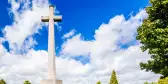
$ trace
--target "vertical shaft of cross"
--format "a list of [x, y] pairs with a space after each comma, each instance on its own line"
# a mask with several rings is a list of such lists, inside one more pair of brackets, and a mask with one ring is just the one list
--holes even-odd
[[55, 59], [56, 61], [55, 52], [55, 39], [54, 35], [55, 37], [54, 32], [54, 22], [57, 22], [62, 21], [62, 16], [59, 15], [55, 16], [54, 15], [54, 7], [55, 6], [51, 5], [49, 7], [49, 16], [42, 16], [41, 19], [42, 22], [49, 22], [48, 35], [48, 80], [45, 80], [41, 81], [41, 84], [57, 84], [55, 83], [60, 84], [62, 84], [62, 80], [56, 80], [56, 68], [55, 64], [56, 66]]
[[54, 7], [53, 6], [49, 6], [49, 24], [48, 35], [49, 33], [48, 38], [48, 71], [49, 75], [48, 73], [48, 78], [51, 79], [56, 80], [56, 76], [55, 61], [55, 45], [54, 30]]

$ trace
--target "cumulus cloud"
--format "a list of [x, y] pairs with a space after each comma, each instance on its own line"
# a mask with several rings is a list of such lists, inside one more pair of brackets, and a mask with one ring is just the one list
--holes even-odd
[[[26, 39], [30, 39], [27, 37], [30, 37], [31, 38], [33, 34], [38, 33], [38, 30], [42, 28], [41, 26], [42, 26], [41, 20], [41, 16], [46, 15], [48, 15], [48, 1], [46, 0], [33, 0], [32, 2], [29, 0], [19, 0], [18, 2], [15, 0], [9, 0], [9, 4], [11, 5], [10, 12], [9, 10], [11, 17], [12, 15], [13, 20], [13, 24], [11, 25], [6, 25], [6, 26], [3, 31], [4, 36], [7, 41], [9, 42], [11, 50], [17, 51], [15, 50], [21, 50], [25, 47], [24, 44], [26, 41]], [[28, 47], [30, 47], [35, 44], [32, 44]]]
[[75, 30], [74, 29], [72, 30], [68, 33], [63, 36], [63, 37], [61, 38], [66, 39], [74, 35], [75, 34]]
[[92, 42], [89, 41], [87, 42], [82, 39], [81, 34], [79, 34], [75, 36], [74, 35], [71, 39], [67, 39], [66, 43], [65, 41], [64, 44], [62, 46], [62, 51], [60, 53], [64, 56], [72, 57], [71, 56], [73, 57], [74, 56], [82, 56], [80, 55], [84, 56], [88, 55], [88, 54], [90, 51], [91, 47], [90, 43]]
[[[96, 30], [95, 31], [95, 40], [86, 41], [82, 39], [82, 37], [80, 33], [76, 35], [75, 35], [70, 39], [69, 39], [62, 45], [62, 49], [61, 53], [64, 57], [64, 55], [71, 56], [75, 56], [77, 57], [81, 55], [84, 56], [88, 54], [89, 52], [90, 56], [90, 64], [92, 67], [92, 75], [96, 77], [100, 77], [100, 80], [107, 84], [110, 77], [111, 72], [114, 68], [117, 72], [117, 74], [119, 79], [119, 83], [124, 84], [141, 84], [145, 81], [155, 81], [159, 75], [154, 75], [153, 73], [142, 71], [140, 70], [139, 63], [143, 61], [144, 62], [148, 60], [150, 56], [149, 56], [146, 51], [145, 53], [141, 52], [139, 44], [135, 44], [131, 46], [127, 49], [120, 49], [120, 46], [117, 45], [118, 43], [125, 44], [129, 43], [133, 41], [137, 41], [135, 39], [137, 27], [141, 25], [142, 24], [142, 20], [147, 17], [145, 10], [140, 10], [140, 12], [134, 16], [131, 16], [127, 21], [124, 16], [125, 15], [118, 15], [114, 17], [110, 20], [108, 24], [104, 24], [104, 23]], [[95, 80], [91, 80], [95, 82], [97, 81]]]
[[[61, 48], [60, 56], [56, 58], [56, 74], [58, 79], [62, 79], [64, 84], [89, 84], [87, 83], [95, 84], [99, 80], [104, 84], [108, 84], [111, 74], [112, 70], [115, 69], [117, 74], [118, 80], [120, 84], [142, 84], [146, 81], [156, 81], [159, 76], [153, 73], [149, 72], [141, 71], [139, 66], [139, 62], [146, 61], [150, 58], [146, 51], [145, 53], [141, 52], [139, 44], [132, 45], [126, 49], [120, 49], [120, 46], [116, 45], [119, 43], [126, 44], [130, 42], [135, 41], [136, 30], [139, 25], [141, 25], [143, 19], [147, 17], [145, 10], [140, 10], [140, 12], [134, 16], [131, 16], [127, 21], [123, 15], [118, 15], [110, 19], [108, 24], [102, 24], [95, 32], [94, 36], [95, 40], [85, 41], [83, 38], [82, 33], [75, 34], [75, 30], [73, 30], [63, 36], [64, 39], [66, 39]], [[4, 38], [0, 38], [0, 79], [5, 79], [8, 84], [23, 84], [23, 80], [30, 80], [34, 84], [39, 84], [41, 79], [47, 79], [47, 60], [48, 56], [47, 51], [43, 50], [34, 50], [33, 46], [38, 44], [32, 34], [39, 33], [38, 30], [41, 29], [44, 24], [40, 24], [40, 16], [48, 14], [48, 0], [21, 0], [18, 2], [14, 0], [9, 0], [9, 4], [11, 4], [10, 14], [13, 18], [14, 21], [12, 25], [8, 25], [4, 28], [3, 32], [4, 34]], [[79, 61], [73, 59], [72, 57], [85, 56], [86, 58], [89, 54], [90, 58], [90, 63], [84, 64]], [[8, 52], [2, 44], [4, 41], [8, 41], [10, 48], [11, 52]], [[23, 48], [27, 53], [23, 54], [17, 53], [14, 53]]]
[[[24, 80], [29, 80], [34, 84], [39, 84], [39, 82], [43, 79], [47, 79], [47, 58], [48, 56], [47, 51], [41, 50], [37, 51], [33, 50], [30, 50], [26, 55], [14, 54], [2, 52], [0, 52], [2, 56], [0, 60], [0, 80], [1, 78], [5, 79], [8, 84], [22, 84]], [[75, 78], [79, 76], [87, 76], [87, 74], [91, 72], [87, 71], [90, 69], [90, 65], [84, 65], [78, 61], [72, 60], [74, 59], [57, 58], [56, 61], [57, 66], [56, 67], [57, 69], [57, 73], [56, 73], [58, 77], [56, 78], [60, 79], [64, 79], [65, 78], [64, 82], [67, 84], [70, 82], [74, 82], [75, 83], [77, 81], [65, 81], [72, 77]]]

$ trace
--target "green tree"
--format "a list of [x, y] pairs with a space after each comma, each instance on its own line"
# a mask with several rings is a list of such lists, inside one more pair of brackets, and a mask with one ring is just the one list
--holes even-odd
[[116, 73], [113, 69], [111, 77], [110, 82], [109, 84], [118, 84], [118, 81], [116, 75]]
[[150, 83], [146, 82], [143, 84], [158, 84], [154, 82]]
[[101, 84], [101, 82], [99, 81], [95, 84]]
[[151, 55], [151, 59], [146, 63], [141, 62], [140, 65], [140, 66], [142, 70], [151, 71], [157, 74], [162, 74], [162, 78], [164, 78], [168, 76], [168, 0], [150, 0], [150, 4], [152, 4], [145, 9], [148, 14], [148, 18], [143, 20], [143, 23], [137, 30], [138, 33], [136, 39], [141, 41], [139, 42], [142, 44], [141, 49], [143, 52], [146, 51]]
[[6, 83], [2, 78], [0, 81], [0, 84], [6, 84]]
[[160, 79], [158, 82], [158, 84], [168, 84], [168, 77], [167, 77], [163, 79]]
[[23, 83], [26, 84], [32, 84], [27, 80]]
[[146, 84], [148, 84], [148, 82], [143, 83]]
[[155, 83], [154, 82], [150, 83], [146, 82], [143, 84], [168, 84], [168, 77], [165, 78], [157, 80], [159, 81]]

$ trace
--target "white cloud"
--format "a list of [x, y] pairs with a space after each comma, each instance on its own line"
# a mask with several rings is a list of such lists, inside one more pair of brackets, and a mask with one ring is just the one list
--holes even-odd
[[[118, 15], [114, 17], [110, 20], [108, 24], [103, 24], [96, 30], [94, 36], [95, 40], [85, 41], [81, 35], [81, 33], [74, 35], [76, 30], [73, 30], [63, 36], [68, 39], [63, 43], [62, 48], [61, 54], [56, 60], [57, 79], [62, 79], [64, 84], [89, 84], [87, 83], [95, 84], [99, 80], [104, 84], [108, 83], [110, 78], [111, 72], [114, 68], [116, 70], [119, 83], [122, 84], [142, 84], [146, 81], [156, 81], [159, 76], [154, 74], [150, 72], [141, 71], [139, 66], [139, 62], [148, 60], [149, 56], [146, 51], [144, 54], [140, 49], [140, 45], [135, 45], [131, 46], [127, 49], [120, 49], [117, 45], [118, 42], [125, 44], [130, 42], [135, 39], [136, 30], [138, 26], [142, 23], [142, 19], [148, 17], [144, 10], [142, 10], [135, 16], [133, 16], [129, 19], [127, 21], [123, 15]], [[19, 2], [14, 1], [16, 0], [11, 0], [8, 2], [12, 5], [10, 13], [14, 15], [14, 21], [12, 25], [7, 25], [4, 29], [4, 33], [5, 39], [1, 38], [0, 41], [0, 80], [1, 78], [5, 79], [8, 84], [23, 84], [23, 80], [30, 80], [34, 84], [39, 84], [40, 80], [46, 79], [47, 75], [47, 55], [48, 57], [47, 51], [43, 50], [39, 50], [37, 51], [31, 48], [35, 45], [38, 44], [32, 36], [33, 34], [38, 33], [38, 30], [41, 29], [40, 16], [48, 14], [48, 0], [35, 0], [31, 1], [27, 0], [26, 1], [22, 0]], [[90, 63], [84, 65], [79, 61], [73, 59], [70, 57], [77, 56], [85, 56], [87, 55], [90, 54]], [[3, 41], [8, 41], [11, 49], [13, 49], [13, 52], [8, 52], [2, 44]], [[28, 52], [25, 54], [20, 54], [14, 53], [19, 50], [24, 48]], [[18, 11], [21, 3], [25, 3], [24, 7]], [[30, 3], [32, 3], [32, 7], [29, 7]]]
[[84, 56], [88, 55], [89, 52], [91, 48], [91, 42], [89, 41], [87, 42], [82, 39], [81, 34], [79, 34], [75, 36], [70, 39], [67, 39], [66, 43], [65, 41], [63, 45], [62, 44], [62, 49], [61, 54], [64, 54], [64, 56], [69, 56], [67, 57], [76, 56], [82, 56], [80, 55]]
[[[46, 79], [47, 75], [47, 55], [48, 55], [46, 51], [41, 50], [37, 51], [33, 50], [31, 50], [25, 55], [14, 54], [8, 53], [4, 54], [2, 58], [0, 60], [0, 79], [2, 78], [6, 80], [8, 84], [22, 84], [24, 80], [29, 80], [34, 84], [39, 84], [40, 80], [42, 79]], [[84, 76], [88, 74], [89, 73], [88, 70], [90, 69], [90, 65], [84, 65], [81, 63], [72, 59], [64, 59], [59, 57], [56, 61], [57, 67], [56, 65], [57, 71], [56, 75], [57, 73], [58, 78], [66, 78], [71, 77], [75, 78], [78, 76]], [[64, 81], [67, 82], [69, 81]]]
[[[123, 15], [118, 15], [111, 19], [108, 24], [102, 24], [95, 32], [95, 40], [88, 41], [84, 41], [81, 36], [81, 34], [78, 34], [69, 39], [65, 42], [64, 43], [62, 47], [62, 51], [63, 55], [72, 56], [86, 55], [90, 52], [90, 65], [92, 66], [93, 70], [92, 75], [96, 76], [96, 75], [100, 77], [100, 79], [104, 79], [101, 77], [105, 76], [109, 76], [107, 77], [106, 77], [103, 84], [107, 83], [109, 80], [110, 75], [112, 70], [115, 69], [117, 72], [118, 77], [121, 84], [141, 84], [145, 81], [156, 81], [158, 77], [158, 75], [154, 75], [153, 73], [142, 71], [140, 70], [139, 63], [143, 61], [143, 62], [148, 60], [150, 56], [146, 53], [143, 53], [140, 49], [140, 45], [134, 45], [124, 50], [120, 49], [118, 45], [116, 44], [119, 42], [123, 44], [126, 44], [136, 40], [135, 39], [135, 38], [137, 27], [142, 24], [142, 20], [147, 17], [145, 10], [141, 10], [136, 16], [133, 16], [129, 19], [127, 21]], [[139, 73], [143, 73], [144, 74], [139, 74]], [[130, 80], [132, 81], [127, 81]]]
[[7, 52], [7, 51], [4, 47], [1, 42], [1, 38], [0, 40], [0, 58], [6, 54]]
[[[14, 0], [10, 0], [9, 3], [11, 4], [10, 15], [13, 16], [14, 21], [12, 25], [7, 25], [4, 29], [3, 31], [5, 38], [9, 43], [11, 49], [13, 50], [18, 49], [16, 50], [20, 50], [24, 47], [24, 43], [27, 38], [32, 36], [34, 33], [38, 33], [38, 30], [41, 29], [42, 24], [41, 21], [41, 16], [49, 14], [48, 13], [48, 1], [46, 0], [33, 0], [32, 3], [32, 7], [30, 8], [29, 6], [31, 2], [29, 0], [17, 2]], [[20, 4], [24, 3], [24, 5], [23, 6]], [[31, 48], [31, 45], [30, 46]]]
[[6, 40], [4, 38], [0, 37], [0, 43], [2, 43]]
[[70, 37], [74, 35], [76, 31], [74, 29], [72, 30], [68, 33], [63, 36], [62, 38], [65, 39]]

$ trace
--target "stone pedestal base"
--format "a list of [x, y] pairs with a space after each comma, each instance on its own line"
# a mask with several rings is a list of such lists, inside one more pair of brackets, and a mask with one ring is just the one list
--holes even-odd
[[[39, 83], [42, 84], [53, 84], [54, 80], [50, 79], [46, 80], [43, 80]], [[62, 84], [62, 80], [55, 80], [56, 82], [56, 84]]]

